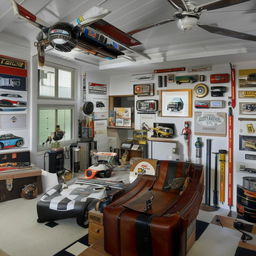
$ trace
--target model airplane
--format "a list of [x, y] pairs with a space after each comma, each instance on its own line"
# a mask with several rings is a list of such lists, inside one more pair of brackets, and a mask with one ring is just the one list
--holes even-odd
[[61, 22], [51, 25], [42, 20], [14, 1], [16, 0], [10, 0], [14, 11], [15, 15], [29, 22], [41, 30], [37, 37], [37, 42], [35, 42], [38, 52], [38, 62], [40, 66], [43, 66], [45, 62], [45, 51], [48, 46], [51, 46], [55, 49], [62, 52], [70, 52], [75, 48], [79, 48], [87, 53], [107, 59], [115, 59], [119, 57], [123, 57], [134, 62], [136, 60], [122, 51], [125, 49], [138, 54], [149, 59], [150, 59], [147, 55], [136, 51], [130, 48], [141, 44], [141, 43], [130, 35], [124, 32], [102, 19], [105, 16], [111, 12], [101, 7], [93, 7], [86, 12], [83, 16], [79, 16], [76, 20], [71, 23]]

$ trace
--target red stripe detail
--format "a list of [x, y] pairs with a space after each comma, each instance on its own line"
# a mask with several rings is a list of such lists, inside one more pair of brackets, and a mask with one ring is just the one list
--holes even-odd
[[17, 4], [18, 10], [20, 15], [27, 19], [32, 21], [35, 22], [37, 18], [36, 16], [23, 7], [21, 5]]
[[187, 69], [184, 67], [179, 67], [175, 68], [163, 69], [160, 69], [154, 70], [154, 73], [160, 73], [173, 72], [184, 71]]
[[232, 108], [235, 108], [236, 104], [236, 73], [234, 68], [232, 66], [231, 68], [231, 104]]
[[228, 143], [229, 152], [228, 153], [228, 205], [231, 206], [233, 205], [233, 117], [231, 114], [228, 119], [229, 132]]
[[111, 38], [116, 41], [129, 47], [132, 46], [134, 46], [141, 45], [141, 41], [140, 43], [139, 41], [128, 34], [122, 31], [116, 27], [109, 23], [104, 20], [100, 20], [96, 22], [89, 26], [103, 33]]
[[106, 86], [106, 84], [92, 83], [90, 83], [90, 86]]
[[3, 74], [18, 76], [23, 77], [27, 77], [27, 70], [25, 70], [17, 68], [8, 67], [0, 66], [0, 73]]
[[230, 75], [228, 74], [214, 74], [210, 75], [210, 82], [213, 83], [228, 83], [230, 79]]

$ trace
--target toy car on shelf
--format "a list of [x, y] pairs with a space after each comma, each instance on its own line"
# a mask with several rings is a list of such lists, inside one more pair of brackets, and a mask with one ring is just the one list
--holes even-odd
[[186, 76], [176, 76], [176, 82], [177, 84], [188, 83], [193, 83], [198, 81], [198, 75], [190, 75]]
[[252, 141], [246, 141], [244, 147], [248, 149], [256, 150], [256, 143]]
[[22, 137], [16, 136], [12, 134], [3, 134], [5, 135], [0, 135], [0, 150], [2, 149], [14, 147], [19, 147], [24, 145], [24, 141]]
[[167, 110], [169, 110], [173, 112], [177, 112], [183, 109], [184, 104], [181, 98], [179, 97], [175, 97], [172, 102], [170, 102], [167, 106]]
[[7, 107], [15, 107], [26, 106], [26, 100], [25, 102], [22, 96], [18, 94], [3, 93], [1, 94], [0, 95], [0, 106]]

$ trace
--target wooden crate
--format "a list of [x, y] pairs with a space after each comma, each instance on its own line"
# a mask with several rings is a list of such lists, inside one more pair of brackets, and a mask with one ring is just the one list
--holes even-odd
[[90, 245], [94, 244], [95, 242], [104, 238], [104, 232], [103, 219], [103, 215], [102, 213], [98, 211], [93, 210], [89, 212], [88, 221], [89, 219], [89, 228], [88, 237], [88, 241]]

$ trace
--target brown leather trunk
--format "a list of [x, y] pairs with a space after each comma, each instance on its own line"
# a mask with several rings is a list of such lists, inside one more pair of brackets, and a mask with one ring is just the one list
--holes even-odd
[[[171, 161], [160, 161], [158, 164], [157, 176], [141, 176], [129, 187], [124, 195], [105, 208], [104, 213], [104, 237], [105, 251], [114, 256], [153, 256], [166, 255], [184, 256], [186, 253], [186, 234], [187, 228], [190, 224], [197, 216], [202, 198], [203, 190], [202, 166], [187, 163]], [[189, 177], [190, 182], [186, 187], [178, 188], [173, 188], [172, 181], [177, 178]]]
[[29, 184], [35, 184], [37, 188], [37, 193], [40, 194], [42, 193], [41, 171], [41, 170], [37, 168], [32, 168], [34, 169], [28, 169], [13, 171], [5, 172], [1, 172], [0, 175], [0, 202], [19, 198], [21, 197], [21, 192], [24, 187]]

